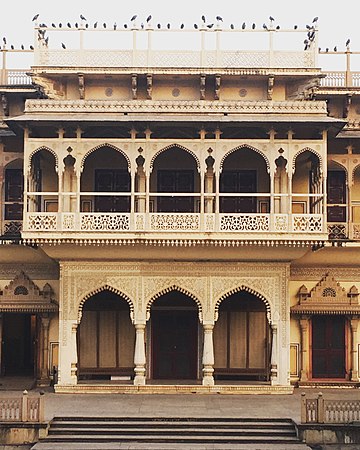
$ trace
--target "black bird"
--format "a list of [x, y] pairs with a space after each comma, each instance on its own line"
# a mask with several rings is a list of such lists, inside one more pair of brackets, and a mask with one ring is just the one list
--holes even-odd
[[93, 26], [94, 29], [96, 29], [98, 24], [98, 22], [95, 22]]
[[81, 14], [80, 15], [80, 19], [84, 21], [88, 20]]
[[56, 24], [52, 23], [52, 27], [55, 28], [56, 28]]
[[319, 18], [318, 17], [314, 17], [313, 21], [312, 22], [312, 23], [316, 23], [317, 22]]
[[276, 30], [280, 30], [280, 26], [278, 24], [276, 27]]
[[214, 25], [215, 24], [209, 24], [208, 23], [207, 28], [211, 29]]
[[152, 17], [153, 16], [149, 15], [146, 20], [147, 24], [148, 23], [151, 21]]
[[76, 21], [75, 26], [75, 28], [78, 28], [78, 23]]
[[180, 26], [180, 29], [184, 29], [184, 25], [183, 22]]
[[36, 14], [32, 19], [33, 22], [37, 20], [39, 16], [39, 14]]
[[86, 30], [88, 27], [89, 29], [89, 24], [87, 22], [85, 25]]
[[348, 47], [350, 43], [350, 39], [347, 39], [346, 44], [345, 43], [346, 47]]
[[71, 24], [68, 22], [67, 24], [68, 28], [71, 28]]
[[3, 37], [3, 43], [6, 45], [7, 42], [5, 37]]
[[115, 22], [113, 26], [113, 29], [116, 30], [117, 28], [117, 23]]
[[130, 20], [131, 22], [135, 20], [136, 20], [137, 16], [138, 15], [133, 15], [131, 19]]
[[127, 27], [127, 24], [125, 24], [123, 25], [124, 29], [127, 29], [128, 25]]
[[326, 48], [326, 52], [330, 51], [329, 50], [329, 48]]
[[65, 49], [66, 49], [66, 45], [63, 43], [61, 43], [62, 48]]
[[22, 43], [21, 48], [23, 51], [24, 49], [24, 45]]
[[12, 45], [10, 46], [13, 51], [14, 49], [14, 45]]
[[194, 28], [197, 29], [198, 29], [198, 25], [196, 24], [194, 24]]
[[310, 42], [306, 39], [305, 38], [304, 43], [305, 45], [309, 43]]
[[157, 25], [158, 30], [159, 29], [161, 28], [161, 24], [159, 22]]
[[337, 52], [337, 46], [335, 46], [333, 50], [335, 52]]
[[201, 18], [204, 23], [206, 22], [206, 19], [204, 15], [203, 14]]
[[242, 27], [243, 31], [246, 27], [246, 23], [244, 22], [243, 22]]
[[306, 27], [309, 31], [312, 27], [311, 26], [307, 24]]
[[49, 37], [49, 35], [45, 40], [46, 47], [48, 45]]
[[234, 28], [234, 24], [231, 24], [230, 27], [233, 31]]
[[171, 26], [169, 22], [167, 25], [168, 30], [169, 29], [170, 29]]
[[106, 28], [107, 27], [106, 23], [103, 23], [103, 28]]
[[62, 28], [62, 23], [59, 23], [58, 27], [61, 28]]
[[42, 23], [38, 26], [42, 28], [47, 28], [47, 25], [44, 23]]
[[297, 25], [294, 25], [294, 30], [295, 30], [299, 27]]
[[31, 49], [29, 50], [34, 50], [34, 48], [31, 44], [29, 48]]
[[252, 26], [253, 31], [256, 27], [256, 25], [254, 22], [252, 25]]
[[269, 16], [269, 20], [272, 21], [276, 20], [271, 16]]
[[216, 16], [216, 20], [219, 21], [221, 21], [222, 23], [223, 19], [221, 16]]
[[266, 24], [264, 22], [263, 26], [263, 29], [266, 30], [268, 30], [268, 28]]
[[140, 27], [142, 28], [140, 29], [144, 29], [144, 23], [141, 23]]

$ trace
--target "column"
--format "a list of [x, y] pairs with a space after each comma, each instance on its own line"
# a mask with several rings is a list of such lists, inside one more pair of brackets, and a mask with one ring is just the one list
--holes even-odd
[[2, 356], [2, 346], [1, 344], [3, 340], [3, 313], [0, 313], [0, 376], [3, 375], [3, 371], [4, 367]]
[[213, 336], [213, 332], [214, 324], [213, 323], [209, 324], [203, 324], [204, 333], [203, 352], [203, 377], [202, 384], [206, 386], [214, 386], [214, 379], [213, 375], [214, 369], [214, 355]]
[[350, 320], [351, 336], [351, 381], [359, 382], [358, 361], [358, 345], [357, 338], [358, 322], [359, 322], [358, 318], [353, 318]]
[[146, 377], [145, 375], [146, 371], [146, 366], [145, 343], [145, 333], [146, 323], [135, 323], [136, 337], [135, 345], [134, 362], [135, 367], [134, 372], [135, 372], [134, 385], [145, 385]]
[[[214, 176], [213, 169], [208, 168], [206, 172], [205, 173], [205, 213], [213, 213], [213, 207], [214, 199], [212, 193], [213, 195], [213, 186]], [[210, 196], [206, 196], [206, 193], [212, 194]]]
[[41, 324], [40, 345], [40, 349], [39, 349], [41, 357], [40, 358], [40, 374], [39, 385], [49, 385], [50, 381], [49, 376], [48, 364], [49, 358], [49, 332], [50, 318], [48, 314], [44, 314], [40, 316]]
[[301, 362], [300, 381], [307, 381], [309, 376], [309, 316], [302, 316], [300, 320], [301, 336]]
[[270, 372], [271, 384], [276, 384], [278, 377], [278, 332], [277, 325], [273, 323], [271, 325], [272, 342], [271, 351], [271, 361]]

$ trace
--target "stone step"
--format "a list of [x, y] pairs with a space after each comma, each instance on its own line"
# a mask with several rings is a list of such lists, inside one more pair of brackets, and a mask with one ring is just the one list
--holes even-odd
[[81, 427], [65, 428], [58, 426], [50, 428], [49, 435], [72, 435], [75, 433], [91, 435], [107, 434], [110, 435], [119, 435], [120, 433], [142, 435], [162, 435], [166, 434], [179, 435], [217, 435], [221, 436], [225, 435], [252, 436], [296, 436], [295, 429], [287, 428], [258, 429], [252, 428], [234, 427], [226, 429], [215, 429], [212, 427], [197, 427], [195, 428], [189, 427], [182, 429], [174, 429], [173, 427], [169, 426], [162, 428], [155, 426], [147, 428], [138, 428], [118, 427], [114, 428], [102, 427]]

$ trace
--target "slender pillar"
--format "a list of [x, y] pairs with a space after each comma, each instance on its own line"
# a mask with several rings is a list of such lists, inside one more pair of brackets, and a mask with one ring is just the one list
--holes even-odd
[[351, 381], [355, 381], [358, 382], [359, 380], [358, 363], [358, 345], [357, 338], [358, 324], [359, 320], [360, 319], [356, 318], [350, 320], [351, 336], [351, 362], [352, 366], [351, 373]]
[[135, 367], [134, 372], [135, 372], [134, 385], [145, 385], [146, 377], [145, 375], [146, 371], [146, 366], [145, 343], [145, 333], [146, 323], [139, 323], [135, 324], [136, 336], [135, 346], [134, 363]]
[[307, 381], [309, 377], [309, 317], [304, 316], [300, 318], [301, 338], [301, 362], [300, 381]]
[[270, 374], [271, 382], [273, 385], [277, 381], [278, 375], [278, 332], [277, 325], [273, 323], [272, 325], [271, 323], [272, 340], [271, 353], [271, 361]]
[[41, 334], [40, 338], [41, 346], [40, 350], [41, 354], [40, 363], [40, 374], [39, 385], [47, 385], [50, 383], [48, 366], [49, 356], [49, 334], [50, 318], [48, 314], [42, 314], [41, 317]]
[[204, 331], [203, 354], [203, 377], [202, 384], [208, 386], [214, 385], [214, 379], [213, 375], [214, 371], [214, 355], [213, 336], [213, 332], [214, 324], [203, 324]]

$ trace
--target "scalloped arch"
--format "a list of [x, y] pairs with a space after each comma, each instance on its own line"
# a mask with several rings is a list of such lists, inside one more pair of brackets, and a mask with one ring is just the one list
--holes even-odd
[[131, 168], [131, 163], [130, 159], [126, 153], [121, 149], [117, 147], [112, 144], [105, 143], [97, 146], [87, 151], [81, 160], [81, 169], [82, 171], [84, 166], [86, 158], [91, 154], [99, 149], [107, 147], [112, 149], [122, 154], [126, 160], [127, 162], [129, 172]]
[[267, 156], [260, 150], [255, 147], [252, 146], [247, 144], [242, 144], [230, 150], [225, 154], [221, 160], [220, 165], [220, 172], [222, 172], [224, 163], [226, 158], [231, 154], [241, 149], [246, 148], [255, 152], [262, 156], [265, 161], [267, 172], [270, 173], [270, 162]]
[[[360, 163], [355, 166], [354, 167], [351, 174], [351, 182], [354, 183], [355, 175], [355, 173], [360, 166]], [[346, 177], [348, 177], [348, 173], [346, 171]]]
[[106, 290], [114, 293], [123, 299], [129, 304], [131, 321], [134, 322], [134, 305], [130, 297], [125, 294], [116, 288], [113, 287], [107, 284], [105, 284], [93, 290], [84, 296], [80, 302], [78, 308], [77, 323], [80, 324], [82, 316], [83, 308], [84, 305], [87, 300], [93, 296], [101, 292], [106, 291]]
[[295, 173], [296, 164], [296, 160], [299, 155], [308, 151], [314, 154], [318, 157], [320, 165], [320, 169], [322, 173], [323, 171], [323, 159], [321, 155], [315, 150], [309, 147], [304, 147], [304, 148], [300, 150], [293, 156], [292, 165], [292, 172]]
[[194, 301], [198, 307], [198, 314], [200, 322], [201, 324], [203, 315], [202, 306], [201, 302], [199, 300], [194, 294], [187, 290], [174, 284], [172, 285], [167, 287], [155, 294], [149, 301], [146, 306], [146, 319], [148, 320], [150, 317], [150, 311], [151, 307], [155, 300], [164, 295], [171, 292], [176, 291], [177, 291], [187, 296], [193, 300], [195, 300]]
[[348, 184], [349, 180], [348, 168], [344, 166], [340, 163], [336, 161], [330, 159], [328, 162], [328, 171], [329, 169], [329, 162], [334, 165], [341, 169], [341, 170], [345, 171], [345, 175], [346, 181]]
[[47, 151], [53, 155], [55, 159], [55, 169], [57, 172], [59, 164], [58, 156], [54, 150], [49, 147], [45, 146], [42, 146], [32, 151], [29, 156], [28, 161], [28, 165], [29, 171], [31, 168], [31, 164], [33, 156], [40, 151], [44, 150]]
[[218, 314], [220, 305], [222, 301], [234, 294], [239, 292], [244, 291], [253, 295], [259, 299], [265, 304], [266, 310], [266, 314], [269, 324], [271, 324], [271, 305], [270, 303], [265, 296], [261, 294], [254, 289], [250, 287], [245, 285], [242, 285], [232, 289], [218, 299], [215, 305], [215, 313], [214, 320], [217, 321], [218, 319]]
[[152, 172], [155, 160], [160, 154], [164, 152], [173, 148], [178, 148], [188, 153], [195, 159], [199, 173], [200, 171], [200, 161], [195, 153], [191, 150], [181, 145], [177, 144], [171, 144], [157, 151], [153, 157], [152, 158], [150, 164], [150, 172]]

